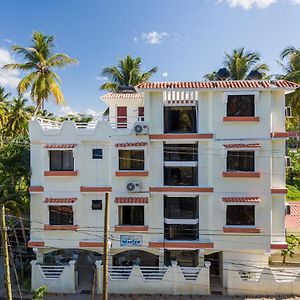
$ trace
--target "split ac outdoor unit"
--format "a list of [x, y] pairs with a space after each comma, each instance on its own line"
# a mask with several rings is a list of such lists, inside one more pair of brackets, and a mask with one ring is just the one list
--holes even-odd
[[141, 182], [139, 181], [132, 181], [128, 182], [126, 187], [128, 191], [128, 192], [132, 192], [132, 193], [136, 192], [140, 192], [141, 190]]
[[287, 106], [286, 108], [285, 106], [285, 117], [287, 118], [291, 118], [292, 116], [292, 111], [291, 106]]
[[142, 121], [137, 121], [139, 122], [135, 122], [133, 128], [133, 132], [137, 135], [144, 135], [148, 134], [149, 130], [149, 127], [147, 123], [146, 125], [146, 123]]

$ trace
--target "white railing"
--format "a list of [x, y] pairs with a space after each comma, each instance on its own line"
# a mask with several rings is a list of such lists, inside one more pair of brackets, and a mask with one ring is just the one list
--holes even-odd
[[[144, 120], [144, 117], [127, 117], [109, 116], [111, 117], [105, 116], [101, 116], [89, 122], [74, 122], [76, 126], [77, 129], [92, 129], [96, 128], [98, 122], [108, 122], [113, 129], [126, 129], [130, 128], [131, 129], [135, 123], [135, 122]], [[39, 122], [43, 129], [60, 129], [63, 123], [64, 122], [59, 122], [51, 120], [40, 118], [36, 118]], [[126, 121], [118, 121], [118, 118], [122, 119], [126, 119]]]
[[201, 269], [202, 268], [196, 267], [181, 267], [181, 269], [186, 280], [196, 280], [198, 276]]
[[140, 269], [142, 273], [145, 280], [162, 280], [168, 268], [166, 267], [140, 267]]
[[113, 266], [108, 268], [110, 278], [112, 279], [110, 280], [127, 280], [129, 277], [131, 273], [132, 269], [132, 267], [131, 267]]
[[38, 265], [45, 279], [58, 279], [62, 273], [66, 266], [62, 266], [44, 265]]
[[273, 274], [273, 275], [277, 282], [285, 282], [294, 281], [296, 278], [300, 276], [300, 269], [298, 268], [291, 268], [287, 269], [283, 268], [276, 268], [272, 267], [271, 270]]

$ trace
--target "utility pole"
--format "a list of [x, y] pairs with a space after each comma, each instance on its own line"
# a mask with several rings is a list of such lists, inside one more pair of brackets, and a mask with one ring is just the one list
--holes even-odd
[[2, 207], [1, 215], [2, 219], [1, 225], [2, 237], [3, 249], [4, 257], [4, 276], [5, 276], [4, 280], [7, 293], [7, 300], [12, 300], [12, 293], [10, 276], [9, 261], [8, 242], [7, 231], [5, 217], [5, 208], [3, 204]]
[[104, 226], [104, 235], [103, 256], [103, 284], [102, 295], [103, 295], [102, 299], [104, 300], [108, 300], [108, 248], [109, 226], [109, 222], [110, 202], [110, 193], [106, 191], [105, 196], [105, 205]]

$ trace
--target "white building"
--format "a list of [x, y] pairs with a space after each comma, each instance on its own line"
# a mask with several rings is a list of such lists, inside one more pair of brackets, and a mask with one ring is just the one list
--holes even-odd
[[285, 81], [220, 81], [216, 82], [179, 82], [145, 83], [136, 87], [137, 94], [130, 89], [121, 93], [108, 93], [101, 98], [109, 106], [109, 116], [105, 119], [85, 124], [75, 124], [72, 120], [61, 123], [37, 119], [30, 122], [32, 179], [31, 177], [31, 238], [29, 244], [37, 254], [37, 260], [32, 262], [32, 274], [33, 288], [46, 283], [49, 291], [64, 292], [73, 292], [77, 289], [90, 289], [85, 279], [93, 274], [92, 265], [96, 268], [95, 282], [101, 292], [101, 270], [105, 193], [110, 191], [110, 293], [123, 293], [208, 294], [218, 289], [233, 294], [242, 293], [232, 280], [235, 271], [240, 280], [251, 280], [268, 267], [268, 258], [271, 252], [285, 247], [285, 148], [285, 94], [294, 91], [299, 85]]

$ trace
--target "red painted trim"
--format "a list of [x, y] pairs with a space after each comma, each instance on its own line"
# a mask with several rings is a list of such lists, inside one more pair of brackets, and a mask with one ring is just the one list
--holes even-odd
[[210, 249], [214, 248], [214, 243], [209, 243], [191, 242], [177, 242], [165, 241], [163, 242], [149, 242], [149, 247], [154, 248], [210, 248]]
[[79, 243], [79, 247], [85, 247], [90, 248], [99, 247], [103, 247], [104, 243], [102, 242], [88, 242], [80, 241]]
[[273, 132], [270, 134], [271, 138], [287, 138], [289, 135], [289, 133], [287, 132]]
[[147, 176], [149, 175], [148, 171], [116, 171], [115, 174], [115, 176], [120, 177], [125, 176], [123, 177], [128, 176]]
[[44, 225], [44, 230], [67, 230], [74, 231], [78, 229], [80, 227], [77, 225]]
[[76, 176], [78, 175], [78, 171], [44, 171], [44, 176]]
[[287, 188], [272, 188], [271, 190], [271, 194], [287, 194], [288, 190]]
[[80, 188], [80, 192], [110, 192], [112, 191], [112, 187], [91, 187], [81, 186]]
[[38, 247], [43, 247], [45, 246], [45, 242], [43, 241], [29, 241], [27, 245], [29, 248]]
[[213, 188], [209, 188], [193, 187], [150, 187], [149, 190], [151, 192], [192, 192], [196, 193], [203, 192], [213, 192]]
[[260, 117], [248, 117], [238, 116], [236, 117], [223, 117], [223, 122], [258, 122], [260, 121]]
[[151, 139], [161, 140], [170, 139], [211, 139], [213, 138], [213, 134], [150, 134], [149, 137]]
[[278, 250], [287, 249], [288, 247], [288, 245], [286, 244], [270, 244], [270, 248], [274, 250]]
[[242, 172], [238, 171], [236, 172], [223, 172], [223, 177], [230, 178], [260, 178], [260, 172]]
[[44, 192], [44, 187], [42, 186], [30, 186], [29, 188], [29, 192]]
[[260, 233], [261, 231], [259, 227], [253, 228], [236, 227], [223, 227], [223, 232], [226, 233]]
[[148, 226], [147, 225], [145, 226], [128, 226], [116, 225], [115, 227], [115, 231], [118, 232], [144, 232], [149, 230]]

